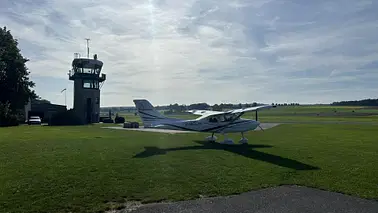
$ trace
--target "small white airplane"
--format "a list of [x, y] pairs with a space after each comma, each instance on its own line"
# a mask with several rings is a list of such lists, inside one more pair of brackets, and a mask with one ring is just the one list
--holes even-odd
[[133, 101], [136, 107], [138, 114], [142, 120], [144, 128], [152, 128], [163, 129], [178, 130], [202, 132], [209, 132], [213, 134], [205, 139], [214, 143], [217, 139], [214, 135], [215, 133], [219, 133], [223, 134], [225, 139], [222, 143], [227, 144], [233, 144], [233, 139], [227, 138], [226, 133], [230, 133], [241, 132], [242, 137], [239, 143], [244, 144], [248, 142], [248, 139], [244, 137], [244, 132], [253, 130], [259, 127], [262, 129], [259, 121], [255, 120], [239, 118], [246, 112], [275, 107], [271, 105], [265, 105], [240, 109], [236, 109], [228, 111], [191, 110], [187, 111], [193, 114], [202, 116], [195, 119], [187, 120], [167, 117], [158, 112], [148, 100], [142, 99], [134, 99]]

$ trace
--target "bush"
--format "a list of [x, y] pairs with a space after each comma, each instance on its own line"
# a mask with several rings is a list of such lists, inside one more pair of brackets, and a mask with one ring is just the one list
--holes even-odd
[[168, 111], [164, 111], [165, 116], [166, 115], [170, 115], [173, 114], [173, 111], [171, 110], [166, 110]]
[[49, 121], [49, 125], [53, 126], [72, 125], [81, 125], [83, 124], [79, 118], [73, 110], [67, 110], [69, 111], [59, 112], [52, 115]]
[[10, 104], [8, 103], [2, 104], [4, 103], [0, 103], [0, 127], [11, 126], [18, 126], [19, 124], [18, 118], [16, 114], [12, 113], [12, 112], [10, 109]]
[[118, 116], [117, 118], [116, 116], [114, 121], [116, 124], [123, 123], [125, 122], [125, 118], [123, 117]]
[[16, 115], [10, 115], [6, 117], [1, 115], [0, 116], [0, 127], [14, 126], [18, 126], [19, 124], [18, 119]]

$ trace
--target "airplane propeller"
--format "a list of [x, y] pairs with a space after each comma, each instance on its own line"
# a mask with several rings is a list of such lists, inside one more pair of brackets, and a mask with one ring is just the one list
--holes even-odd
[[[257, 111], [259, 110], [256, 110], [255, 113], [255, 120], [258, 121], [258, 115]], [[263, 132], [264, 130], [259, 124], [258, 126]]]
[[263, 132], [264, 130], [259, 124], [258, 126]]
[[[255, 113], [255, 120], [258, 121], [258, 110], [256, 110]], [[259, 124], [258, 126], [263, 132], [264, 130]], [[276, 108], [276, 105], [271, 106], [275, 108]]]

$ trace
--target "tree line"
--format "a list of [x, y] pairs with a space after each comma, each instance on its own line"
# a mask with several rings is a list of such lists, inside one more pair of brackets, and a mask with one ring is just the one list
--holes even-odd
[[[192, 109], [201, 110], [210, 110], [219, 111], [237, 109], [252, 107], [263, 105], [262, 103], [252, 102], [254, 103], [247, 103], [243, 104], [241, 103], [237, 104], [225, 103], [210, 105], [206, 103], [198, 103], [187, 105], [171, 104], [167, 106], [163, 107], [167, 110], [168, 108], [168, 113], [171, 112], [183, 112], [187, 110], [194, 110]], [[270, 105], [277, 106], [297, 106], [300, 104], [298, 103], [273, 103]]]
[[346, 101], [334, 102], [330, 105], [341, 106], [378, 106], [378, 99], [364, 99], [362, 100]]
[[[215, 104], [211, 105], [207, 103], [195, 103], [187, 105], [185, 104], [178, 104], [178, 103], [166, 105], [159, 105], [153, 107], [158, 110], [164, 111], [168, 114], [173, 113], [179, 113], [184, 112], [188, 110], [211, 110], [220, 111], [227, 110], [244, 108], [258, 106], [263, 104], [261, 103], [254, 102], [252, 103], [247, 103], [241, 104], [243, 103], [235, 104], [227, 103]], [[121, 106], [119, 107], [101, 107], [101, 112], [104, 113], [108, 113], [109, 111], [114, 112], [135, 112], [136, 108], [134, 107], [125, 107]], [[277, 106], [298, 106], [301, 104], [297, 103], [273, 103], [270, 105]]]

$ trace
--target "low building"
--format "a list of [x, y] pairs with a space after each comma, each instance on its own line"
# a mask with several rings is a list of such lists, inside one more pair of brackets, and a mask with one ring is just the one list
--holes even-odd
[[43, 100], [32, 100], [28, 102], [28, 103], [25, 107], [25, 116], [26, 120], [28, 120], [30, 116], [39, 116], [44, 123], [48, 122], [52, 115], [58, 112], [68, 111], [67, 110], [66, 106], [62, 105], [52, 104], [47, 101]]

